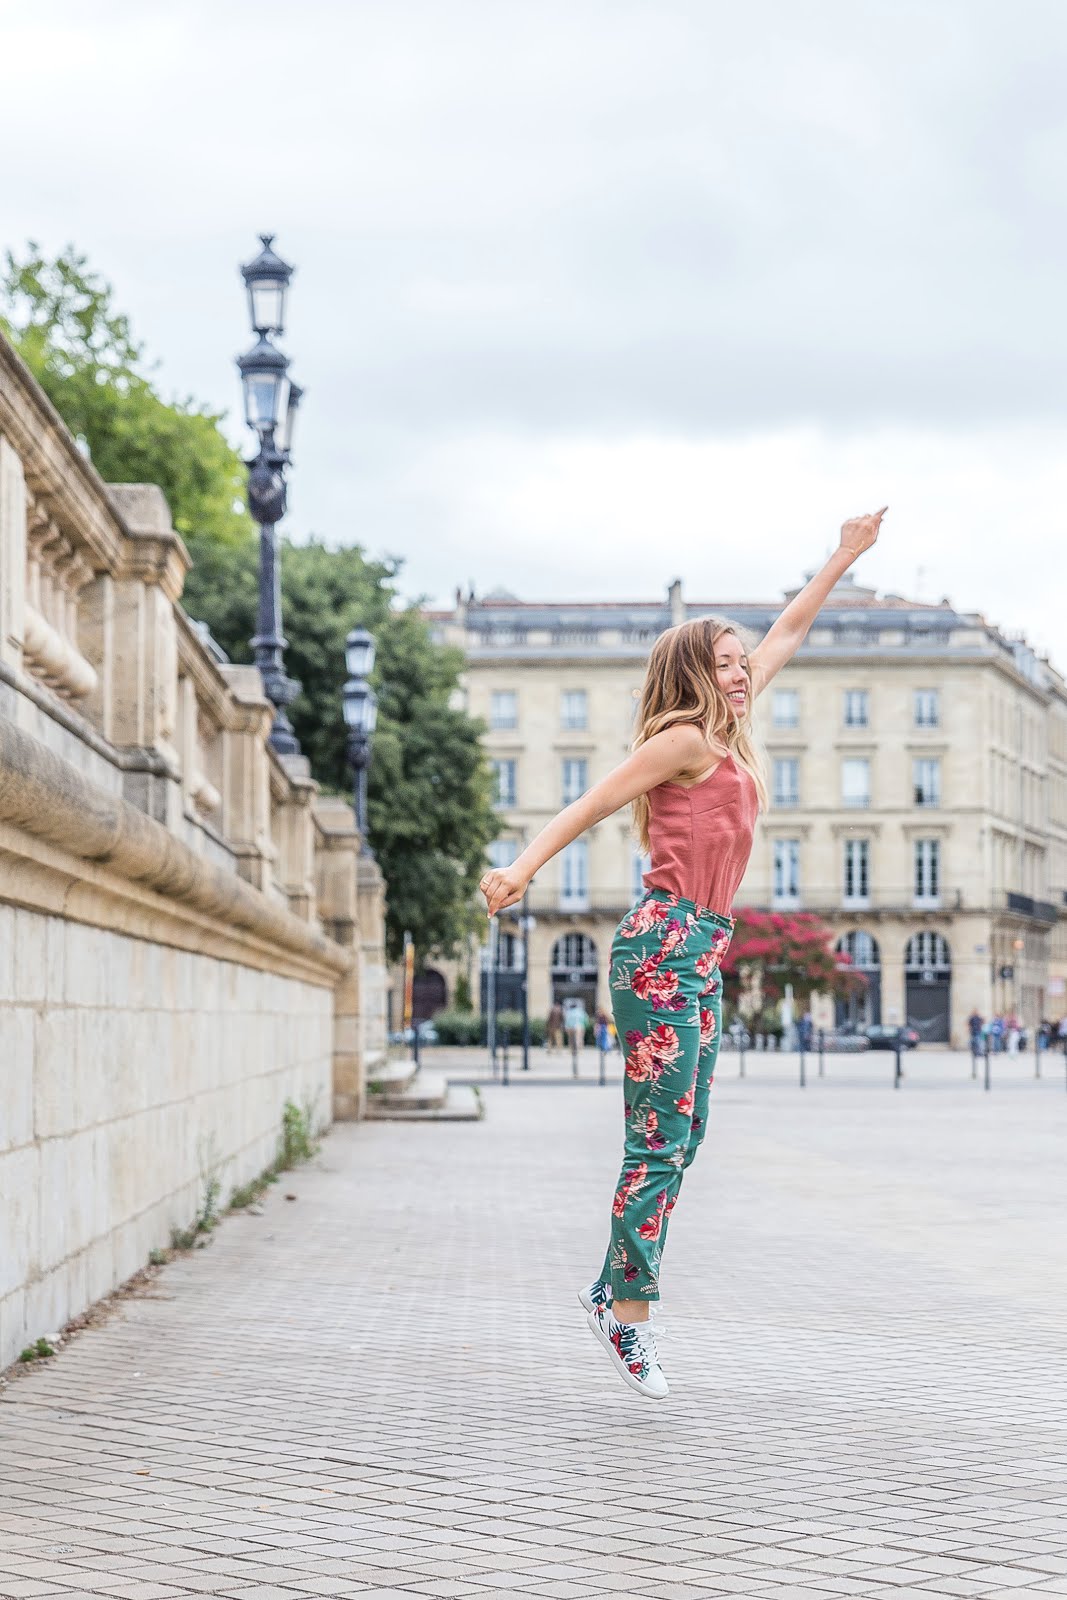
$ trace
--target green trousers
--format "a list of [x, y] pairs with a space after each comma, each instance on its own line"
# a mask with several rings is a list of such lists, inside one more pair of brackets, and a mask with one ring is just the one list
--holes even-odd
[[684, 1171], [694, 1159], [706, 1128], [709, 1094], [718, 1052], [721, 1023], [721, 978], [718, 968], [731, 940], [733, 922], [661, 890], [649, 890], [620, 924], [612, 944], [610, 981], [613, 1011], [624, 1058], [625, 1142], [622, 1170], [612, 1206], [611, 1238], [601, 1277], [617, 1300], [658, 1300], [660, 1266], [670, 1216], [676, 1202]]

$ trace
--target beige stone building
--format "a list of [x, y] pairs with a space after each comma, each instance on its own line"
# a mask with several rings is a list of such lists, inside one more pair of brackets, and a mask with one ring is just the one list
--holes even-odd
[[[1067, 1011], [1067, 685], [1052, 665], [975, 614], [876, 593], [847, 575], [836, 587], [799, 655], [757, 703], [756, 726], [767, 756], [770, 808], [762, 820], [737, 905], [818, 912], [869, 980], [856, 1020], [913, 1023], [927, 1041], [965, 1041], [969, 1012], [1015, 1011], [1027, 1022]], [[562, 806], [604, 775], [629, 749], [635, 701], [649, 647], [662, 628], [721, 609], [758, 640], [785, 602], [688, 603], [677, 581], [661, 603], [530, 603], [501, 593], [457, 598], [453, 611], [430, 613], [438, 637], [464, 648], [468, 709], [487, 723], [486, 748], [495, 768], [502, 823], [493, 861], [502, 865]], [[612, 928], [639, 891], [642, 866], [624, 813], [595, 827], [538, 875], [529, 893], [529, 998], [533, 1014], [545, 1013], [553, 998], [581, 995], [589, 1008], [608, 1003], [607, 968]], [[515, 920], [501, 931], [499, 989], [505, 1003], [521, 994], [522, 942]]]
[[139, 1269], [178, 1231], [271, 1165], [288, 1105], [316, 1126], [365, 1113], [367, 1080], [385, 1056], [384, 885], [344, 802], [320, 795], [303, 757], [278, 755], [267, 742], [274, 716], [255, 667], [228, 664], [179, 604], [189, 558], [158, 487], [103, 484], [9, 344], [0, 336], [0, 1101], [0, 1368]]

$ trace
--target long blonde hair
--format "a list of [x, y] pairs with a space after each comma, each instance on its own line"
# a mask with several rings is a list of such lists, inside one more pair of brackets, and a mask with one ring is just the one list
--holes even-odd
[[[715, 674], [715, 649], [723, 634], [734, 634], [748, 651], [738, 626], [716, 616], [689, 620], [662, 632], [651, 651], [637, 709], [633, 750], [672, 724], [692, 723], [701, 728], [708, 740], [726, 746], [739, 766], [748, 772], [755, 783], [761, 809], [767, 809], [767, 794], [762, 762], [755, 743], [748, 708], [744, 717], [739, 719], [719, 686]], [[633, 826], [643, 851], [649, 852], [650, 804], [646, 793], [633, 802]]]

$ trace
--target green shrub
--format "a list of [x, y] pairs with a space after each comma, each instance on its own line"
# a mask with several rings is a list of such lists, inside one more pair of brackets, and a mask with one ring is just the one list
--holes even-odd
[[[487, 1018], [472, 1012], [450, 1008], [435, 1014], [432, 1020], [440, 1044], [452, 1046], [484, 1046], [487, 1042]], [[522, 1014], [516, 1010], [503, 1010], [497, 1013], [497, 1044], [502, 1046], [505, 1030], [508, 1034], [510, 1047], [521, 1046], [523, 1033]], [[539, 1017], [530, 1017], [531, 1045], [543, 1045], [545, 1034], [545, 1020]]]
[[470, 983], [466, 975], [460, 975], [456, 983], [453, 1007], [455, 1011], [470, 1014], [473, 1008]]
[[472, 1011], [449, 1008], [435, 1014], [432, 1023], [441, 1044], [455, 1046], [468, 1046], [477, 1044], [483, 1041], [483, 1020]]

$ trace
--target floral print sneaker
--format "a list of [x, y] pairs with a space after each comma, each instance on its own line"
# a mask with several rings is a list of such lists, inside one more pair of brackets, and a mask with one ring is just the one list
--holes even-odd
[[660, 1366], [656, 1344], [656, 1332], [651, 1320], [644, 1323], [621, 1323], [613, 1316], [609, 1307], [601, 1306], [588, 1313], [589, 1328], [607, 1351], [618, 1374], [626, 1384], [649, 1398], [662, 1399], [669, 1394], [669, 1386]]
[[610, 1307], [613, 1298], [611, 1284], [602, 1280], [599, 1280], [578, 1292], [578, 1299], [588, 1314], [603, 1306]]

